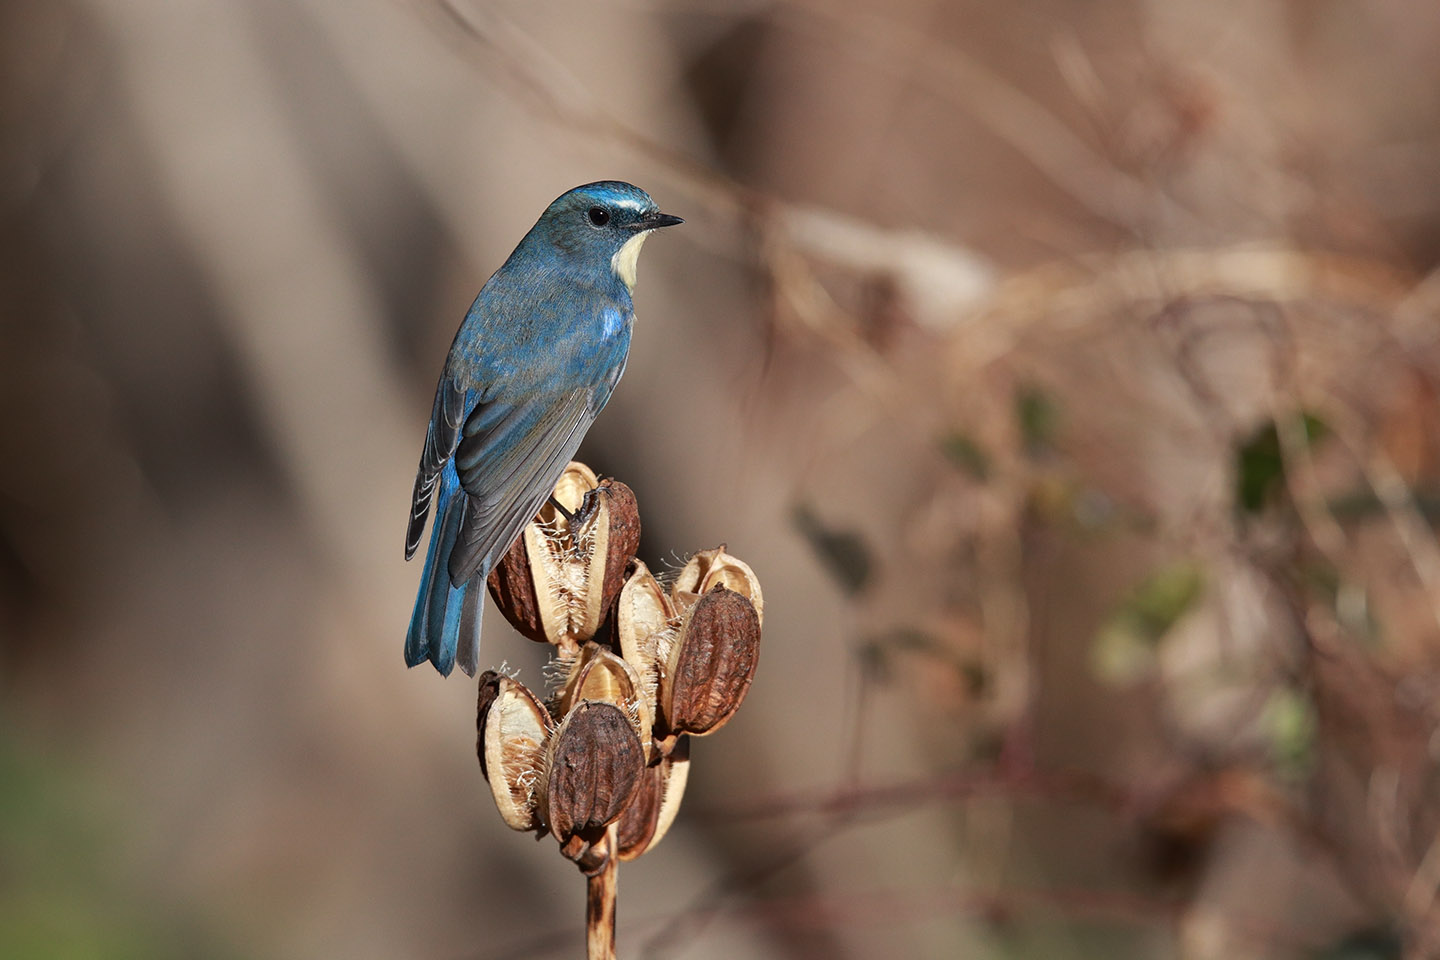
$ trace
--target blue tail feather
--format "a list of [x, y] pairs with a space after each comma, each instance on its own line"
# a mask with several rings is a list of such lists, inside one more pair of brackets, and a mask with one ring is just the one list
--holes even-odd
[[478, 655], [480, 612], [483, 605], [484, 571], [457, 587], [450, 583], [447, 566], [466, 513], [467, 497], [460, 488], [453, 461], [444, 467], [436, 497], [435, 518], [415, 606], [406, 639], [405, 656], [407, 665], [412, 667], [429, 660], [442, 675], [448, 676], [454, 668], [458, 651], [462, 669], [473, 676]]

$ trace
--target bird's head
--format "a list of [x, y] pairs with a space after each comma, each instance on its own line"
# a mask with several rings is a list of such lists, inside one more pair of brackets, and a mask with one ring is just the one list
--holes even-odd
[[577, 258], [586, 266], [609, 270], [628, 288], [633, 288], [636, 278], [638, 254], [645, 238], [654, 230], [682, 223], [681, 218], [663, 213], [647, 193], [634, 185], [619, 181], [601, 181], [574, 188], [557, 198], [546, 210], [532, 231], [568, 257]]

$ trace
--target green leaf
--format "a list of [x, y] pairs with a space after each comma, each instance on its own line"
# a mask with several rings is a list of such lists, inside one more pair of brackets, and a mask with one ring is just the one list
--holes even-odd
[[903, 653], [926, 658], [936, 663], [938, 668], [954, 671], [971, 697], [978, 697], [988, 690], [991, 680], [985, 665], [972, 657], [959, 654], [930, 631], [911, 626], [899, 626], [861, 641], [857, 649], [857, 657], [863, 671], [884, 683], [893, 678], [894, 661]]
[[967, 434], [958, 431], [945, 436], [941, 441], [941, 450], [950, 462], [962, 470], [978, 482], [986, 482], [991, 474], [991, 464], [989, 456], [983, 448]]
[[931, 634], [918, 628], [901, 626], [864, 640], [858, 645], [857, 654], [862, 669], [883, 682], [888, 682], [893, 677], [893, 662], [897, 654], [904, 652], [931, 652], [939, 649], [939, 641]]
[[1156, 570], [1135, 586], [1113, 611], [1099, 629], [1091, 650], [1092, 668], [1101, 679], [1120, 684], [1131, 683], [1139, 679], [1153, 667], [1156, 646], [1202, 595], [1204, 587], [1204, 570], [1197, 562], [1183, 559]]
[[871, 552], [861, 535], [856, 531], [830, 528], [804, 503], [793, 508], [792, 522], [810, 546], [825, 569], [837, 582], [846, 594], [853, 596], [861, 592], [870, 580], [873, 566]]
[[1403, 942], [1396, 929], [1387, 926], [1368, 928], [1350, 933], [1341, 940], [1312, 954], [1313, 960], [1399, 960], [1403, 955]]
[[1197, 562], [1185, 560], [1177, 562], [1160, 569], [1141, 582], [1133, 593], [1125, 613], [1134, 618], [1152, 641], [1158, 641], [1191, 606], [1201, 593], [1204, 583], [1203, 570]]
[[[1285, 490], [1285, 463], [1277, 425], [1273, 421], [1265, 424], [1237, 448], [1235, 459], [1236, 504], [1243, 513], [1255, 514], [1282, 498]], [[1300, 412], [1306, 445], [1313, 446], [1327, 436], [1329, 431], [1324, 421], [1309, 412]]]
[[1061, 412], [1057, 401], [1047, 392], [1035, 385], [1027, 385], [1017, 391], [1015, 399], [1015, 414], [1021, 437], [1027, 451], [1032, 457], [1049, 452], [1058, 433]]
[[1273, 692], [1265, 707], [1262, 723], [1268, 734], [1273, 757], [1281, 776], [1289, 781], [1303, 780], [1313, 770], [1317, 723], [1314, 708], [1308, 697], [1296, 689], [1284, 687]]

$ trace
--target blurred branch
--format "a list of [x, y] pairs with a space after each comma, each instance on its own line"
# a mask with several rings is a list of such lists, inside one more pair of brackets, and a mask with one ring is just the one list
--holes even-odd
[[[918, 67], [935, 92], [965, 109], [1091, 213], [1141, 236], [1160, 218], [1193, 226], [1199, 219], [1153, 187], [1116, 169], [1035, 99], [952, 46], [942, 46], [891, 18], [857, 15], [806, 2], [790, 2], [768, 8], [791, 29], [838, 44], [853, 56], [908, 74]], [[713, 206], [753, 212], [779, 203], [778, 198], [754, 189], [716, 170], [712, 165], [657, 140], [616, 113], [558, 59], [495, 8], [464, 0], [436, 0], [438, 9], [484, 54], [474, 61], [489, 72], [503, 71], [502, 79], [571, 131], [581, 131], [652, 159], [689, 183], [689, 189]]]
[[[744, 12], [750, 16], [767, 13], [797, 33], [825, 40], [842, 48], [850, 57], [909, 78], [918, 74], [928, 90], [965, 110], [1089, 212], [1141, 236], [1160, 219], [1192, 227], [1200, 218], [1154, 187], [1119, 170], [1040, 103], [1007, 80], [952, 45], [943, 45], [894, 16], [870, 15], [807, 0], [756, 4]], [[669, 3], [618, 3], [623, 9], [655, 13], [674, 9]], [[736, 15], [735, 11], [694, 3], [686, 5], [687, 12]]]
[[1162, 220], [1188, 227], [1197, 225], [1200, 218], [1157, 189], [1124, 173], [1096, 152], [1045, 107], [1000, 76], [953, 46], [942, 45], [895, 17], [841, 12], [810, 0], [794, 0], [778, 9], [799, 27], [826, 34], [886, 68], [908, 71], [918, 68], [937, 94], [965, 109], [1089, 212], [1141, 237]]
[[[736, 904], [724, 911], [735, 919], [759, 922], [773, 928], [815, 930], [918, 923], [941, 918], [975, 917], [995, 924], [997, 932], [1031, 914], [1051, 914], [1067, 921], [1135, 926], [1179, 927], [1189, 918], [1190, 906], [1184, 899], [1110, 890], [1077, 887], [985, 889], [958, 884], [940, 889], [897, 889], [886, 887], [837, 893], [758, 899]], [[1232, 913], [1225, 916], [1226, 927], [1253, 944], [1308, 949], [1323, 947], [1327, 941], [1313, 933], [1286, 926], [1267, 916]], [[634, 921], [633, 927], [650, 932], [642, 955], [656, 958], [690, 943], [697, 932], [688, 923], [716, 911], [715, 907], [705, 906], [677, 914]], [[509, 960], [555, 953], [569, 933], [552, 933], [501, 953], [481, 955], [488, 960]], [[680, 940], [677, 927], [684, 927], [690, 936]]]
[[1344, 422], [1338, 432], [1355, 457], [1368, 484], [1383, 507], [1426, 597], [1430, 600], [1430, 610], [1435, 626], [1440, 630], [1440, 544], [1416, 501], [1413, 493], [1391, 460], [1373, 443], [1367, 452], [1361, 445], [1364, 433], [1360, 424]]
[[[737, 213], [762, 206], [769, 199], [685, 152], [657, 140], [614, 111], [608, 102], [592, 94], [593, 86], [582, 81], [568, 67], [496, 7], [471, 0], [424, 0], [423, 7], [433, 3], [450, 25], [458, 28], [471, 47], [471, 61], [487, 73], [499, 73], [499, 79], [564, 126], [569, 134], [582, 133], [656, 161], [665, 170], [687, 182], [688, 188], [705, 203]], [[443, 39], [454, 42], [448, 31], [438, 31]]]
[[699, 807], [696, 814], [707, 819], [725, 822], [813, 816], [828, 817], [860, 815], [870, 818], [901, 815], [926, 804], [993, 796], [1003, 796], [1061, 803], [1093, 805], [1121, 813], [1132, 813], [1146, 806], [1149, 800], [1136, 791], [1081, 771], [1045, 774], [1035, 771], [1017, 772], [996, 768], [980, 772], [956, 773], [881, 785], [866, 785], [832, 790], [783, 793], [722, 807]]
[[1016, 914], [1038, 912], [1060, 914], [1065, 920], [1133, 925], [1173, 925], [1182, 918], [1184, 905], [1180, 900], [1119, 891], [1084, 888], [1009, 888], [991, 891], [959, 884], [945, 889], [896, 890], [892, 888], [879, 888], [835, 894], [770, 898], [739, 904], [731, 911], [737, 917], [758, 920], [773, 926], [811, 929], [915, 923], [942, 917], [978, 916], [1002, 926], [1017, 919]]

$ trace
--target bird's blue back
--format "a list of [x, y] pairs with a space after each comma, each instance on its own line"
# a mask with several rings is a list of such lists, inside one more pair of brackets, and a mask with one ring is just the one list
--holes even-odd
[[628, 184], [611, 181], [581, 186], [557, 198], [477, 296], [452, 343], [439, 384], [417, 475], [406, 547], [407, 559], [417, 547], [433, 497], [436, 517], [406, 644], [406, 660], [411, 667], [428, 659], [444, 675], [458, 659], [467, 674], [475, 671], [485, 579], [516, 536], [539, 509], [625, 369], [633, 321], [634, 257], [645, 233], [680, 220], [660, 213], [646, 193]]

